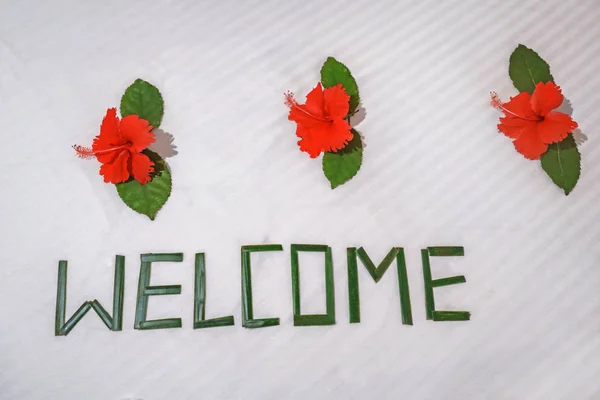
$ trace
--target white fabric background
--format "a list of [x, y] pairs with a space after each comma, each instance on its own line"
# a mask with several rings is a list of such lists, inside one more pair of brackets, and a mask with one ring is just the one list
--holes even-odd
[[[0, 399], [371, 399], [600, 399], [600, 246], [600, 181], [598, 128], [600, 124], [600, 4], [596, 1], [238, 1], [1, 1], [0, 6], [0, 131], [2, 135], [0, 222]], [[154, 223], [123, 206], [113, 186], [102, 183], [97, 162], [76, 159], [71, 144], [90, 144], [108, 107], [118, 106], [123, 90], [138, 76], [153, 83], [162, 91], [166, 105], [162, 128], [174, 135], [179, 155], [168, 159], [174, 181], [172, 196]], [[583, 175], [568, 198], [545, 175], [538, 162], [526, 161], [496, 129], [499, 113], [488, 106], [489, 90], [496, 90], [505, 99], [516, 93], [508, 76], [508, 57], [519, 42], [536, 50], [550, 63], [554, 77], [572, 103], [576, 120], [589, 140], [581, 146]], [[282, 93], [292, 89], [300, 100], [318, 82], [320, 66], [329, 54], [346, 63], [356, 77], [367, 116], [357, 127], [366, 140], [363, 168], [353, 180], [332, 192], [318, 161], [299, 151]], [[293, 327], [289, 248], [290, 243], [328, 244], [334, 249], [337, 325], [329, 327]], [[401, 326], [395, 268], [376, 285], [361, 266], [362, 323], [349, 325], [345, 248], [363, 245], [375, 261], [381, 259], [393, 245], [405, 248], [415, 326]], [[111, 333], [91, 311], [67, 337], [54, 337], [57, 261], [69, 260], [67, 316], [85, 300], [96, 298], [110, 311], [115, 254], [126, 255], [124, 331]], [[182, 317], [183, 329], [137, 332], [133, 327], [140, 252], [185, 252], [184, 263], [156, 265], [152, 284], [182, 284], [183, 294], [150, 299], [149, 317]], [[471, 310], [471, 322], [447, 323], [426, 321], [419, 249], [436, 245], [464, 245], [465, 258], [433, 259], [433, 278], [464, 273], [468, 283], [434, 290], [439, 309]], [[280, 316], [281, 326], [254, 330], [241, 328], [240, 245], [281, 242], [286, 251], [254, 258], [255, 316]], [[235, 315], [235, 327], [193, 330], [193, 256], [198, 250], [207, 252], [209, 317]], [[324, 308], [323, 276], [317, 258], [305, 257], [301, 269], [304, 312], [321, 312]]]

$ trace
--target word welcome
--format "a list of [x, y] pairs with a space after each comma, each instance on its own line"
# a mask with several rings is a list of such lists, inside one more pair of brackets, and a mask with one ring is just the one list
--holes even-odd
[[[333, 265], [331, 248], [326, 245], [300, 244], [291, 244], [291, 262], [294, 326], [329, 325], [335, 324], [335, 311]], [[407, 326], [413, 324], [407, 273], [403, 248], [393, 247], [377, 267], [363, 248], [347, 248], [347, 258], [349, 301], [349, 323], [360, 323], [360, 307], [358, 277], [358, 259], [363, 264], [375, 282], [379, 281], [395, 260], [397, 269], [402, 323]], [[97, 300], [85, 301], [66, 323], [67, 271], [67, 260], [59, 260], [55, 324], [55, 336], [66, 336], [85, 315], [92, 308], [111, 331], [122, 331], [124, 287], [125, 256], [116, 255], [113, 296], [113, 312], [112, 317]], [[147, 320], [148, 301], [150, 296], [181, 294], [181, 285], [150, 286], [152, 264], [158, 262], [183, 262], [183, 253], [168, 253], [154, 254], [141, 254], [141, 261], [135, 315], [134, 329], [142, 330], [153, 329], [180, 328], [182, 324], [181, 318], [172, 318], [152, 320]], [[302, 314], [300, 306], [299, 252], [320, 252], [324, 254], [324, 266], [326, 289], [326, 314]], [[463, 275], [432, 280], [430, 257], [464, 256], [464, 247], [437, 246], [421, 249], [425, 294], [426, 314], [427, 320], [440, 321], [463, 321], [471, 319], [468, 311], [441, 311], [435, 309], [433, 288], [467, 282]], [[261, 328], [279, 325], [279, 318], [254, 318], [251, 273], [251, 253], [280, 251], [284, 248], [279, 244], [241, 246], [241, 259], [242, 326], [246, 328]], [[194, 329], [208, 328], [234, 325], [234, 316], [227, 316], [209, 319], [205, 318], [206, 298], [206, 266], [204, 253], [195, 253]]]

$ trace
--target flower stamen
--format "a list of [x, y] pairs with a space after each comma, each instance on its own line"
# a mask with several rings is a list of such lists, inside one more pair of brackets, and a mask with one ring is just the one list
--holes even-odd
[[94, 157], [94, 156], [108, 153], [119, 150], [124, 149], [132, 144], [129, 142], [120, 146], [95, 151], [90, 148], [79, 145], [73, 145], [72, 147], [76, 152], [78, 157], [84, 159], [88, 159]]
[[79, 158], [86, 159], [92, 158], [95, 154], [93, 150], [91, 148], [82, 146], [80, 145], [74, 145], [72, 146], [76, 153], [76, 154]]
[[516, 113], [506, 108], [500, 98], [496, 92], [490, 92], [491, 100], [490, 102], [491, 106], [515, 117], [526, 120], [535, 121], [543, 121], [543, 116], [529, 117], [523, 116]]
[[307, 110], [301, 105], [300, 106], [294, 98], [292, 92], [288, 92], [284, 94], [285, 96], [285, 105], [289, 107], [290, 108], [298, 110], [312, 118], [319, 121], [326, 122], [333, 122], [331, 121], [333, 120], [314, 115]]

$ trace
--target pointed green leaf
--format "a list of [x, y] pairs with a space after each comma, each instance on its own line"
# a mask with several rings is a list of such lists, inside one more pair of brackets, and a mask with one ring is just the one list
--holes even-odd
[[355, 112], [360, 102], [358, 88], [355, 80], [347, 67], [343, 64], [332, 57], [329, 57], [325, 62], [321, 70], [321, 83], [326, 88], [342, 84], [347, 93], [350, 97], [349, 106], [349, 115], [353, 115]]
[[127, 88], [121, 100], [120, 107], [120, 112], [122, 117], [129, 115], [136, 115], [142, 119], [147, 120], [153, 128], [158, 128], [162, 120], [164, 109], [164, 105], [162, 97], [158, 89], [151, 84], [138, 78], [134, 83]]
[[153, 162], [155, 171], [152, 180], [144, 185], [141, 184], [134, 179], [124, 183], [115, 184], [119, 195], [126, 205], [138, 213], [148, 216], [151, 220], [155, 219], [156, 215], [166, 202], [170, 195], [172, 183], [170, 171], [166, 163], [155, 153], [148, 150], [144, 150], [144, 154], [148, 155]]
[[566, 196], [573, 190], [580, 176], [580, 154], [578, 150], [572, 134], [569, 134], [564, 140], [558, 143], [551, 144], [548, 149], [541, 157], [541, 163], [544, 170], [550, 177], [556, 185], [563, 189]]
[[519, 92], [528, 92], [532, 94], [537, 83], [553, 81], [549, 65], [534, 51], [520, 44], [514, 51], [510, 57], [509, 64], [509, 75], [512, 80], [515, 87]]
[[361, 166], [363, 149], [360, 135], [353, 129], [353, 139], [342, 149], [336, 152], [325, 152], [323, 158], [323, 170], [325, 175], [330, 182], [332, 190], [345, 183], [357, 174]]

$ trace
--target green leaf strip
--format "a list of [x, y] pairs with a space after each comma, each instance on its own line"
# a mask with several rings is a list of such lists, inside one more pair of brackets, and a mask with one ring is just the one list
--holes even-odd
[[160, 254], [142, 254], [140, 257], [141, 261], [135, 317], [134, 328], [140, 330], [159, 329], [182, 328], [182, 322], [180, 318], [173, 318], [153, 320], [147, 320], [147, 313], [149, 296], [156, 295], [172, 295], [181, 293], [181, 285], [155, 286], [150, 286], [151, 267], [153, 262], [181, 262], [183, 259], [183, 253], [162, 253]]
[[94, 310], [108, 328], [112, 331], [121, 331], [122, 329], [124, 286], [125, 260], [124, 256], [117, 255], [115, 258], [115, 268], [113, 298], [113, 316], [111, 316], [97, 300], [87, 301], [83, 303], [69, 320], [65, 322], [66, 316], [67, 282], [67, 270], [68, 264], [66, 260], [59, 260], [58, 271], [57, 295], [55, 321], [55, 336], [66, 336], [86, 314], [90, 309]]
[[464, 283], [467, 281], [463, 275], [433, 280], [432, 276], [429, 256], [460, 256], [464, 255], [464, 249], [461, 245], [455, 247], [430, 247], [421, 250], [423, 270], [425, 295], [426, 314], [427, 320], [440, 321], [461, 321], [470, 320], [470, 313], [466, 311], [439, 311], [435, 309], [435, 302], [433, 289], [436, 287], [445, 286], [460, 283]]
[[398, 281], [402, 323], [406, 325], [411, 325], [413, 324], [407, 273], [404, 252], [402, 248], [395, 247], [391, 249], [381, 263], [376, 267], [362, 246], [358, 250], [355, 248], [347, 248], [347, 254], [349, 301], [349, 313], [350, 323], [360, 323], [360, 301], [358, 284], [357, 261], [359, 258], [375, 282], [378, 283], [395, 259], [397, 264]]
[[[332, 256], [332, 252], [330, 247], [326, 245], [291, 244], [291, 261], [292, 283], [293, 300], [294, 326], [335, 325], [335, 298], [333, 268]], [[325, 259], [325, 275], [326, 297], [326, 314], [301, 314], [299, 264], [298, 252], [320, 252], [324, 253]]]
[[234, 316], [226, 316], [205, 320], [206, 296], [206, 278], [205, 253], [197, 253], [195, 256], [195, 276], [194, 299], [194, 329], [209, 328], [215, 327], [230, 326], [234, 325]]
[[242, 246], [241, 251], [241, 259], [242, 291], [242, 326], [249, 329], [260, 328], [279, 325], [280, 321], [279, 318], [273, 318], [255, 319], [253, 312], [252, 284], [251, 277], [251, 254], [255, 252], [283, 251], [283, 246], [279, 244], [272, 244], [268, 245], [254, 245]]

